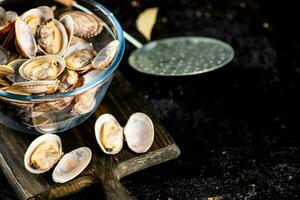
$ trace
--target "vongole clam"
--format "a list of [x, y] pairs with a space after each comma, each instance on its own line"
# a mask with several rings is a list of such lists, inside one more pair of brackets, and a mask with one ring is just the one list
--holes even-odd
[[66, 67], [71, 70], [82, 72], [84, 72], [90, 69], [92, 66], [90, 65], [92, 61], [96, 54], [94, 50], [92, 45], [86, 42], [76, 42], [69, 47], [67, 51], [64, 55], [64, 57], [66, 61]]
[[55, 19], [50, 19], [45, 21], [38, 27], [36, 35], [37, 41], [38, 46], [39, 50], [45, 54], [58, 55], [62, 56], [65, 52], [67, 49], [69, 42], [69, 38], [65, 27], [62, 23]]
[[147, 151], [152, 145], [154, 138], [154, 127], [152, 121], [146, 114], [142, 113], [135, 113], [131, 115], [124, 128], [123, 129], [113, 115], [109, 114], [104, 114], [100, 116], [97, 120], [95, 124], [95, 133], [96, 139], [100, 147], [104, 153], [111, 154], [115, 154], [121, 151], [123, 144], [123, 139], [124, 135], [128, 146], [131, 150], [137, 153], [143, 153]]
[[65, 15], [69, 15], [73, 19], [74, 23], [74, 35], [85, 38], [90, 38], [95, 36], [101, 33], [103, 29], [103, 25], [101, 20], [96, 16], [92, 14], [88, 14], [80, 11], [71, 11], [63, 13], [60, 17], [60, 19], [64, 17]]
[[28, 60], [23, 63], [19, 68], [19, 74], [25, 79], [34, 81], [43, 80], [53, 80], [55, 79], [64, 71], [65, 67], [65, 61], [62, 57], [54, 55], [49, 55], [45, 56], [39, 56]]
[[38, 8], [34, 8], [25, 12], [21, 15], [21, 19], [30, 27], [33, 34], [35, 37], [37, 30], [38, 26], [47, 19], [50, 19], [47, 17], [51, 17], [52, 16], [47, 16], [43, 10]]
[[17, 50], [23, 55], [27, 57], [32, 58], [36, 56], [37, 48], [37, 46], [34, 35], [32, 31], [30, 26], [25, 23], [22, 19], [18, 18], [15, 22], [15, 35], [16, 39], [15, 42]]
[[36, 32], [39, 25], [46, 20], [54, 18], [54, 9], [56, 8], [51, 8], [47, 6], [39, 6], [39, 7], [31, 9], [25, 12], [21, 15], [21, 19], [27, 24], [29, 25], [34, 35], [36, 35]]
[[24, 159], [24, 164], [26, 169], [30, 172], [35, 174], [39, 174], [44, 173], [48, 171], [56, 165], [55, 169], [53, 170], [52, 177], [55, 182], [62, 183], [69, 181], [77, 176], [87, 167], [91, 160], [92, 154], [91, 150], [87, 147], [81, 147], [74, 150], [67, 154], [63, 155], [61, 139], [57, 135], [51, 134], [45, 134], [35, 139], [29, 146], [25, 154]]
[[119, 47], [119, 41], [117, 40], [115, 40], [111, 42], [101, 50], [99, 52], [95, 58], [93, 59], [92, 63], [91, 63], [94, 68], [102, 70], [106, 69], [109, 65], [110, 63], [113, 59]]

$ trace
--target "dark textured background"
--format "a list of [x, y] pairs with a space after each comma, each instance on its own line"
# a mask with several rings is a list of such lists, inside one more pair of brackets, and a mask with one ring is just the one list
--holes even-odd
[[[260, 199], [290, 199], [300, 199], [300, 146], [298, 136], [300, 132], [299, 104], [300, 80], [300, 42], [298, 28], [299, 11], [291, 1], [260, 1], [256, 0], [242, 1], [199, 0], [177, 1], [171, 0], [149, 1], [107, 0], [101, 2], [112, 10], [120, 21], [124, 29], [137, 37], [142, 41], [146, 40], [135, 30], [135, 18], [144, 8], [156, 6], [160, 8], [157, 22], [153, 31], [153, 39], [183, 35], [194, 35], [214, 37], [229, 42], [236, 51], [235, 59], [227, 66], [217, 71], [201, 75], [182, 78], [161, 78], [143, 75], [129, 68], [127, 64], [128, 55], [134, 49], [129, 43], [120, 69], [131, 82], [135, 84], [139, 92], [151, 109], [167, 128], [183, 152], [178, 159], [124, 178], [122, 181], [138, 199], [206, 199], [210, 197], [219, 197], [219, 199], [241, 199], [245, 200]], [[17, 199], [0, 171], [0, 199]], [[66, 199], [87, 199], [101, 195], [96, 186]]]

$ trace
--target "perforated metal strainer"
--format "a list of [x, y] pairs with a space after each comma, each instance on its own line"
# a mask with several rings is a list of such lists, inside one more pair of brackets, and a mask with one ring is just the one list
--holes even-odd
[[129, 64], [135, 69], [143, 73], [164, 76], [179, 76], [199, 74], [217, 69], [229, 63], [234, 58], [234, 51], [231, 46], [219, 40], [202, 37], [177, 37], [173, 38], [169, 38], [151, 42], [134, 51], [129, 58]]

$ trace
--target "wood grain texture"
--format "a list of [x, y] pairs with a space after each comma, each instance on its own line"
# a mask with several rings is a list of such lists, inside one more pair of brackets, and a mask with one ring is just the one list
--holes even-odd
[[[84, 123], [64, 133], [60, 134], [62, 141], [64, 152], [68, 152], [81, 146], [87, 146], [93, 151], [92, 161], [83, 173], [75, 179], [64, 184], [58, 184], [53, 182], [51, 176], [52, 170], [42, 175], [34, 175], [29, 173], [25, 168], [23, 164], [23, 157], [28, 146], [35, 136], [27, 135], [12, 130], [0, 124], [0, 165], [10, 184], [21, 199], [55, 199], [78, 192], [94, 184], [98, 184], [102, 189], [106, 199], [135, 199], [119, 181], [123, 177], [146, 168], [162, 163], [175, 158], [179, 156], [180, 151], [169, 134], [148, 111], [143, 101], [137, 95], [131, 84], [125, 80], [122, 74], [117, 73], [103, 102], [94, 114]], [[147, 153], [141, 154], [137, 154], [133, 152], [125, 145], [119, 154], [110, 156], [103, 153], [96, 142], [94, 134], [94, 124], [97, 118], [104, 113], [111, 113], [117, 118], [121, 125], [124, 125], [129, 117], [133, 112], [142, 112], [146, 113], [152, 118], [155, 128], [155, 136], [153, 145]]]

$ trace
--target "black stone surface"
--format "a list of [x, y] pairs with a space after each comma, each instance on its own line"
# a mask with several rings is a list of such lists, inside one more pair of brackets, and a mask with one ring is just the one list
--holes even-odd
[[[300, 199], [300, 146], [298, 136], [300, 132], [299, 104], [300, 100], [300, 43], [298, 27], [299, 12], [295, 2], [287, 1], [240, 1], [230, 0], [226, 1], [210, 0], [201, 1], [197, 0], [181, 1], [168, 0], [152, 1], [147, 0], [133, 1], [106, 0], [102, 3], [112, 10], [121, 22], [123, 28], [145, 42], [144, 38], [135, 30], [135, 20], [139, 12], [146, 8], [156, 6], [160, 8], [157, 22], [153, 31], [153, 39], [175, 36], [192, 35], [213, 37], [231, 43], [236, 52], [235, 59], [227, 66], [216, 71], [201, 75], [182, 78], [160, 78], [141, 74], [131, 69], [127, 64], [128, 55], [134, 48], [129, 43], [120, 69], [134, 84], [151, 109], [167, 128], [183, 152], [178, 159], [124, 178], [123, 182], [138, 199], [208, 199], [212, 197], [219, 199], [238, 199], [249, 200], [256, 199], [289, 200]], [[0, 199], [17, 199], [1, 171], [0, 176]], [[68, 198], [73, 200], [84, 199], [101, 198], [97, 186]]]

